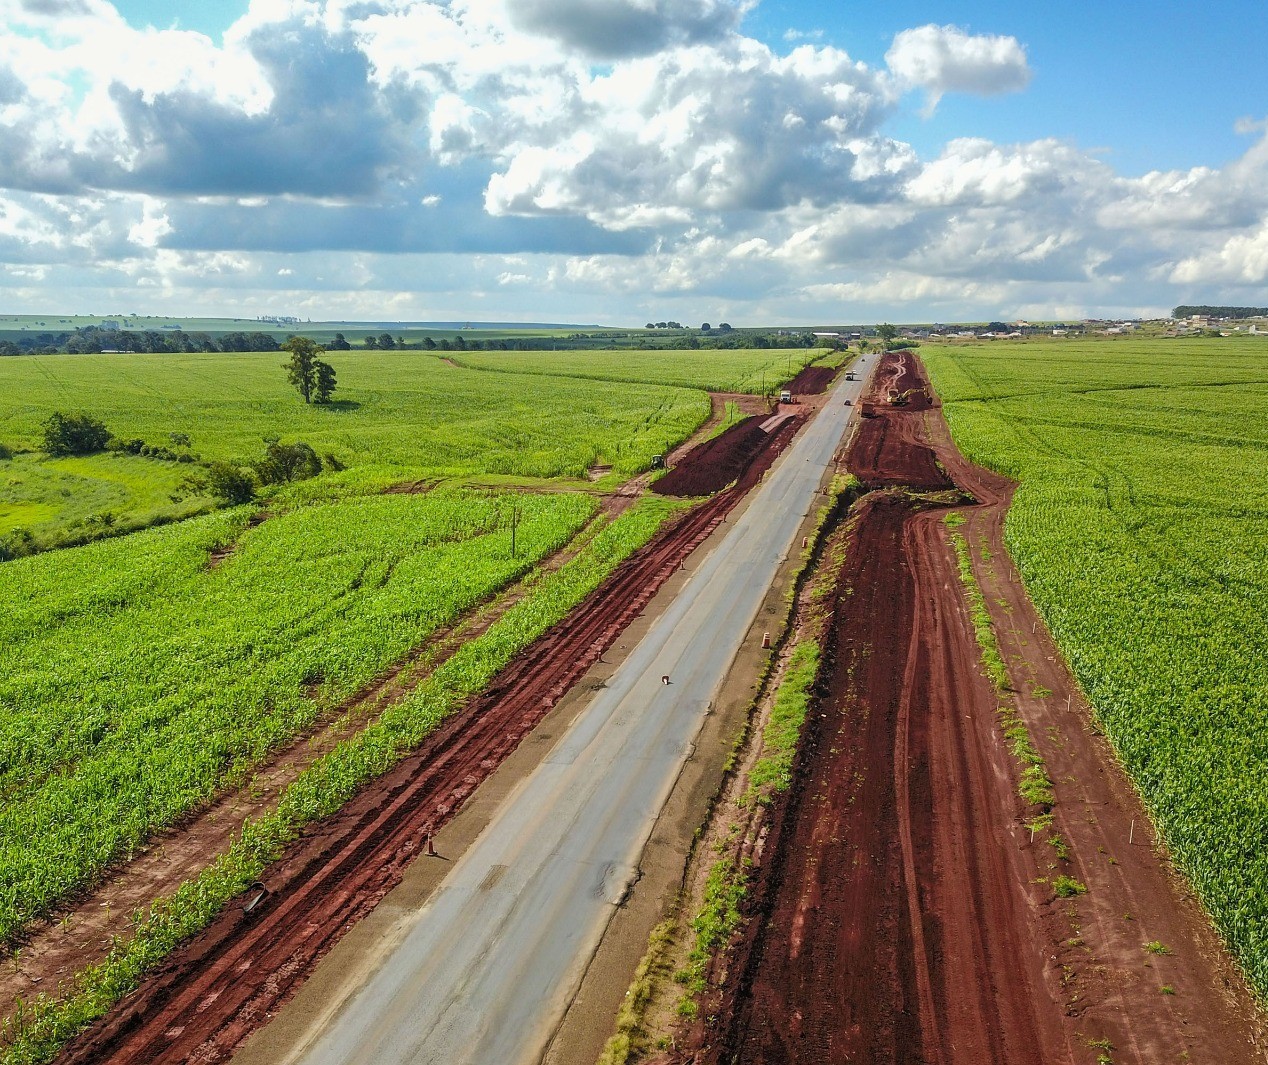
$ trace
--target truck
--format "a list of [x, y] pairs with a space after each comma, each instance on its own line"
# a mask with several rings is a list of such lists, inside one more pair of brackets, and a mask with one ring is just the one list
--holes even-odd
[[792, 392], [786, 389], [780, 391], [779, 398], [780, 403], [790, 404], [793, 403]]
[[845, 379], [848, 381], [852, 381], [856, 380], [856, 372], [852, 370], [846, 372]]

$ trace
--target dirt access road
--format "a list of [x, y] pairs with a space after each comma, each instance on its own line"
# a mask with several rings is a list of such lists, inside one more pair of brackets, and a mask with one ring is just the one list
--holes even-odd
[[[735, 954], [717, 1022], [680, 1061], [778, 1064], [788, 1062], [929, 1063], [939, 1065], [1190, 1062], [1222, 1065], [1262, 1062], [1263, 1032], [1249, 996], [1196, 905], [1151, 846], [1144, 814], [1007, 564], [1001, 523], [1013, 486], [965, 462], [955, 451], [917, 360], [904, 353], [885, 358], [851, 454], [851, 467], [868, 485], [905, 489], [874, 493], [862, 502], [839, 589], [826, 699], [808, 721], [791, 794], [774, 821], [750, 897], [752, 921]], [[908, 489], [939, 493], [957, 485], [982, 503], [958, 509], [1016, 691], [1000, 695], [985, 678], [942, 507], [914, 499]], [[1053, 826], [1031, 835], [1026, 822], [1042, 812], [1017, 794], [1018, 767], [1001, 734], [996, 709], [1010, 703], [1025, 721], [1054, 782]], [[1059, 899], [1053, 885], [1064, 874], [1086, 886], [1087, 893]], [[906, 408], [889, 408], [883, 397], [916, 388]]]
[[507, 1064], [536, 1059], [551, 1036], [613, 912], [637, 874], [639, 855], [766, 590], [768, 579], [789, 549], [844, 431], [850, 409], [841, 404], [860, 387], [843, 381], [829, 407], [804, 430], [671, 605], [535, 771], [513, 792], [421, 911], [404, 915], [363, 970], [350, 974], [331, 1005], [313, 1015], [311, 1028], [275, 1060], [320, 1063], [445, 1061]]

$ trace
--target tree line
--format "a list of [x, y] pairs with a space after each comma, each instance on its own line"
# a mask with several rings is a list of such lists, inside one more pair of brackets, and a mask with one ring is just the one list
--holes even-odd
[[1219, 318], [1241, 319], [1255, 317], [1268, 316], [1268, 307], [1247, 307], [1203, 305], [1182, 305], [1174, 308], [1171, 316], [1178, 319], [1191, 317], [1195, 315]]

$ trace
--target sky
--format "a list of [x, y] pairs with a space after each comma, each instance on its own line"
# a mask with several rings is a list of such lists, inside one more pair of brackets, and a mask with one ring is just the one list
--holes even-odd
[[832, 0], [192, 0], [0, 0], [0, 313], [142, 314], [392, 321], [546, 321], [638, 325], [650, 319], [759, 325], [1159, 316], [1178, 303], [1268, 304], [1268, 67], [1255, 52], [1264, 14], [1257, 3], [1214, 0], [1198, 10], [1171, 0], [1032, 5], [990, 0], [947, 2]]

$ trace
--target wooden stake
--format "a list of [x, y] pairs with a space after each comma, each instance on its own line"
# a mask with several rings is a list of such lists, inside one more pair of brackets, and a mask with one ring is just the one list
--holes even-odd
[[1134, 827], [1135, 823], [1134, 818], [1131, 823], [1131, 827], [1129, 833], [1129, 846], [1133, 845], [1134, 839]]

